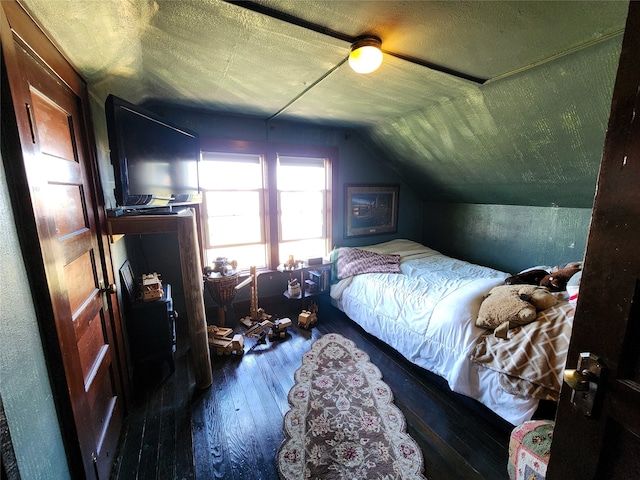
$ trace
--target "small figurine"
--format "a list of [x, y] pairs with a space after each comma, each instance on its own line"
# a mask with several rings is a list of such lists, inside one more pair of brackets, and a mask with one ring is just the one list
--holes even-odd
[[143, 301], [149, 301], [158, 300], [162, 298], [164, 293], [162, 287], [162, 283], [160, 280], [160, 275], [155, 272], [148, 274], [143, 274], [141, 284], [142, 295]]
[[297, 268], [301, 267], [304, 263], [300, 260], [295, 260], [293, 255], [289, 255], [287, 262], [283, 263], [283, 270], [294, 270]]
[[288, 282], [288, 292], [291, 297], [296, 297], [300, 295], [301, 291], [301, 287], [298, 279], [296, 278], [291, 278]]

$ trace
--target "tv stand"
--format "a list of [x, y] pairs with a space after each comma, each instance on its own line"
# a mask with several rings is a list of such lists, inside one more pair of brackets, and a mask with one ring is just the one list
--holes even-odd
[[115, 236], [130, 234], [145, 234], [177, 232], [184, 293], [188, 320], [189, 334], [195, 374], [196, 386], [201, 389], [210, 387], [212, 383], [212, 374], [208, 340], [203, 291], [202, 271], [195, 214], [190, 208], [172, 215], [139, 215], [112, 217], [108, 218], [108, 233], [112, 243], [117, 240]]

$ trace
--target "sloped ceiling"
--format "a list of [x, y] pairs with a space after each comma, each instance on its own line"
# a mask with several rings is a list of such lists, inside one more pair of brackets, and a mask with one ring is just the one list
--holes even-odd
[[[134, 103], [160, 103], [221, 113], [305, 122], [354, 129], [424, 200], [550, 206], [591, 207], [628, 5], [626, 1], [351, 1], [264, 0], [255, 2], [229, 2], [215, 0], [21, 0], [84, 76], [94, 93], [104, 98], [110, 92]], [[367, 33], [381, 37], [385, 53], [382, 68], [368, 76], [354, 73], [345, 62], [352, 39]]]

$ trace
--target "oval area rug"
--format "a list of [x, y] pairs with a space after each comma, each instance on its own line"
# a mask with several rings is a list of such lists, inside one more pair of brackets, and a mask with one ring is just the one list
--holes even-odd
[[284, 480], [317, 479], [346, 479], [350, 480], [371, 479], [424, 479], [422, 451], [406, 432], [406, 423], [402, 412], [392, 403], [393, 395], [388, 385], [382, 381], [379, 369], [371, 363], [367, 354], [356, 347], [355, 343], [338, 334], [327, 334], [315, 341], [303, 357], [301, 366], [294, 374], [295, 383], [287, 395], [291, 408], [284, 417], [284, 429], [285, 439], [279, 449], [277, 458], [279, 475]]

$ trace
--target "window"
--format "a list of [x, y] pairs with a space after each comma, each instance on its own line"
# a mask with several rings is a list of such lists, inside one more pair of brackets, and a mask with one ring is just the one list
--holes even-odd
[[203, 139], [201, 143], [202, 155], [201, 184], [203, 191], [202, 224], [206, 265], [211, 265], [218, 256], [238, 261], [238, 268], [244, 270], [251, 266], [273, 269], [292, 255], [297, 259], [326, 256], [331, 247], [331, 167], [335, 157], [335, 149], [309, 148], [300, 146], [230, 142]]

